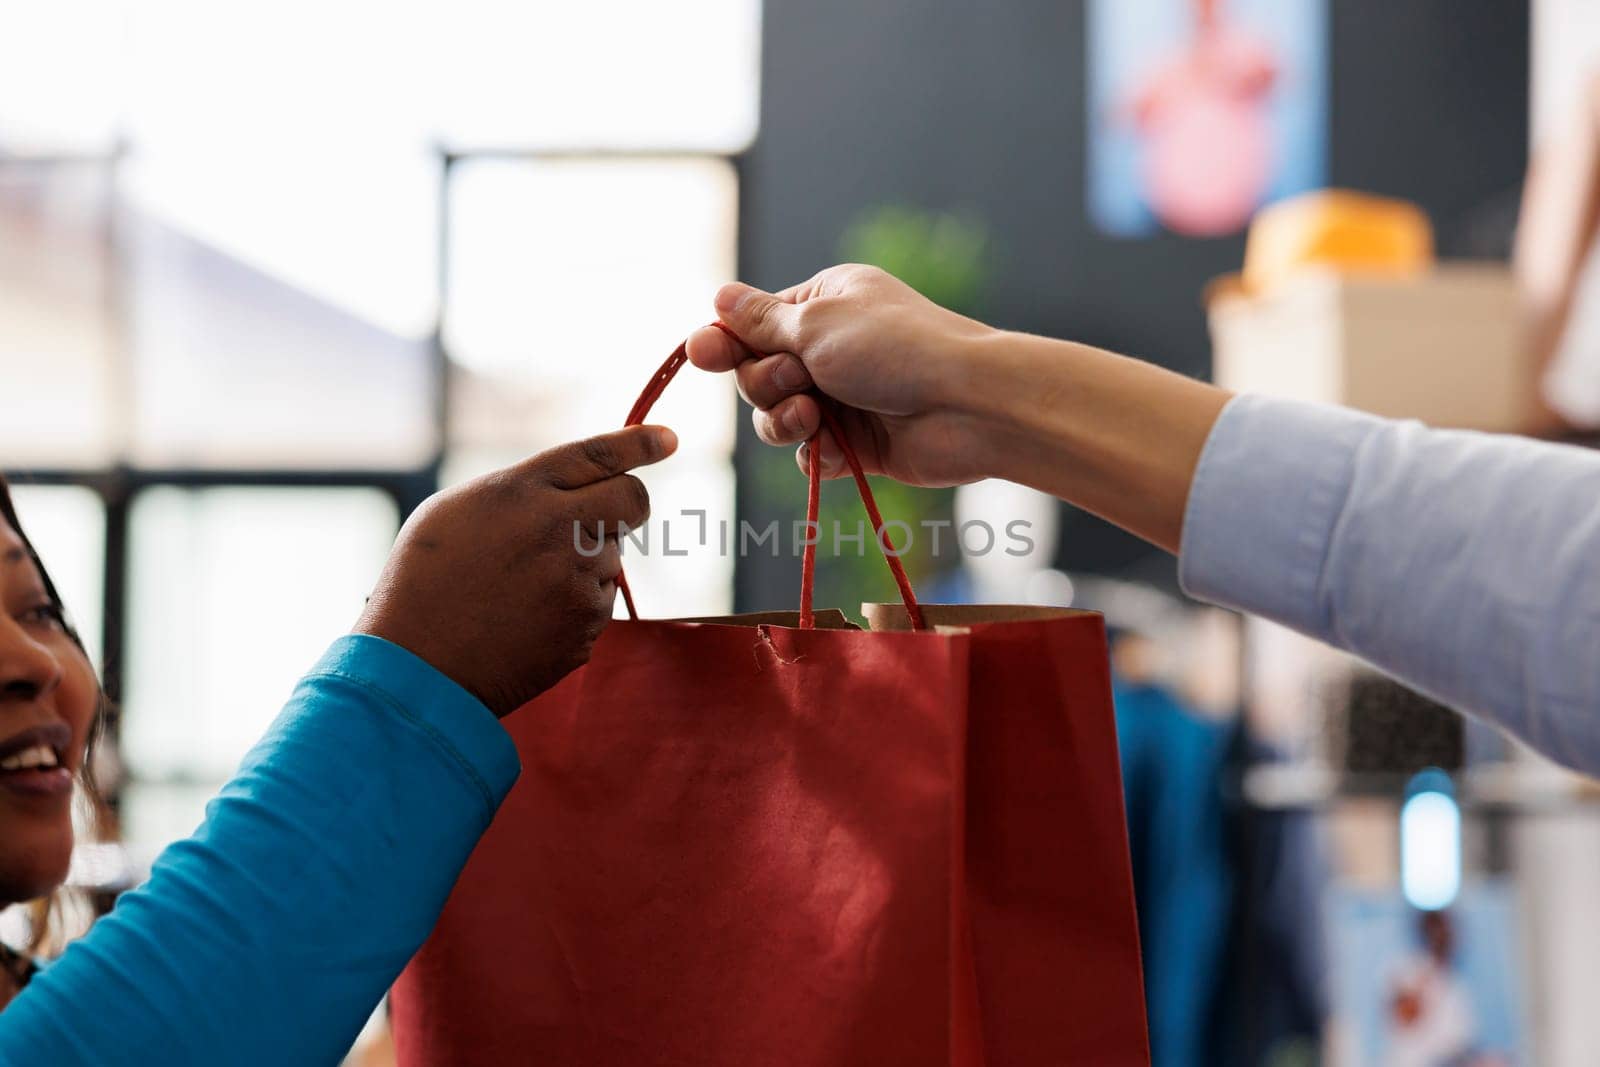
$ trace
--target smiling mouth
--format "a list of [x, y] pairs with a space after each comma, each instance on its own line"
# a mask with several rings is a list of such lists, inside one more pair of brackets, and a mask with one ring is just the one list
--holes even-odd
[[56, 796], [70, 793], [73, 785], [72, 773], [67, 764], [67, 750], [71, 743], [71, 730], [63, 723], [55, 723], [22, 731], [0, 742], [0, 789], [26, 796]]
[[61, 765], [62, 761], [57, 751], [49, 745], [38, 744], [0, 760], [0, 773], [23, 770], [42, 769], [53, 769]]

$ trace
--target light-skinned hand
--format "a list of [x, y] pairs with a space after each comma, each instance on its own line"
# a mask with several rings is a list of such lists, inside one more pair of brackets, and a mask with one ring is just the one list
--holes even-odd
[[[718, 317], [761, 356], [741, 347], [719, 329], [705, 327], [689, 337], [687, 355], [700, 369], [735, 372], [740, 392], [754, 407], [754, 424], [761, 439], [773, 445], [801, 444], [815, 433], [821, 421], [813, 386], [840, 402], [839, 419], [867, 470], [917, 485], [940, 486], [969, 482], [985, 476], [979, 448], [987, 442], [979, 417], [961, 403], [966, 367], [956, 349], [996, 331], [932, 303], [893, 276], [871, 266], [843, 265], [827, 269], [804, 283], [773, 294], [735, 283], [722, 287], [715, 300]], [[848, 473], [841, 452], [826, 432], [820, 440], [823, 474], [834, 478]], [[804, 444], [797, 457], [803, 470], [807, 462]]]

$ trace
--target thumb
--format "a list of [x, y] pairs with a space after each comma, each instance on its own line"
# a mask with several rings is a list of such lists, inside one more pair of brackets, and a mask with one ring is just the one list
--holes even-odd
[[761, 354], [800, 351], [800, 309], [797, 304], [785, 302], [772, 294], [734, 281], [723, 286], [715, 296], [715, 306], [722, 321], [749, 346]]

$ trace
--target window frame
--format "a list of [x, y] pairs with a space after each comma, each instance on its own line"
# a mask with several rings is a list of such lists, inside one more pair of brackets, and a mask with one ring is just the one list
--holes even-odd
[[[746, 153], [687, 148], [527, 147], [453, 147], [442, 144], [433, 146], [440, 177], [436, 206], [437, 256], [435, 313], [428, 343], [431, 364], [432, 424], [438, 445], [427, 461], [410, 468], [327, 468], [149, 467], [121, 461], [106, 467], [21, 467], [6, 470], [10, 483], [20, 486], [74, 486], [94, 492], [104, 508], [105, 528], [101, 614], [102, 684], [113, 711], [108, 720], [104, 740], [116, 762], [121, 762], [119, 707], [123, 691], [131, 565], [130, 518], [138, 496], [151, 488], [357, 488], [378, 490], [393, 502], [399, 524], [440, 487], [441, 472], [454, 439], [451, 424], [451, 356], [444, 336], [453, 284], [450, 254], [452, 231], [452, 181], [464, 164], [483, 160], [645, 162], [694, 159], [715, 161], [731, 167], [735, 199], [735, 263], [742, 266], [745, 258]], [[110, 264], [107, 281], [110, 322], [117, 340], [112, 359], [125, 362], [128, 357], [125, 315], [127, 270], [118, 230], [118, 171], [127, 146], [119, 144], [103, 155], [71, 155], [0, 158], [0, 169], [90, 165], [105, 167], [105, 242]], [[104, 797], [113, 814], [120, 810], [120, 787]]]

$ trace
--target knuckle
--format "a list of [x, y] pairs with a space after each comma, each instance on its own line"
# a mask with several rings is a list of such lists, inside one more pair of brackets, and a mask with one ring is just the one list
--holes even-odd
[[477, 483], [476, 488], [487, 498], [493, 501], [502, 503], [517, 499], [522, 495], [523, 481], [510, 471], [502, 469], [487, 474]]
[[744, 402], [750, 405], [754, 408], [758, 408], [760, 404], [758, 397], [754, 394], [747, 380], [743, 378], [736, 378], [736, 389], [738, 394]]
[[587, 438], [578, 443], [579, 452], [586, 461], [601, 469], [610, 470], [618, 466], [620, 457], [617, 448], [610, 439], [603, 437]]
[[889, 276], [887, 272], [878, 266], [859, 263], [847, 264], [841, 275], [841, 280], [847, 283], [865, 286], [869, 286], [880, 282]]
[[462, 502], [467, 497], [466, 486], [435, 492], [423, 500], [411, 513], [402, 526], [402, 535], [414, 539], [424, 531], [434, 531], [450, 523], [453, 515], [463, 506]]
[[776, 420], [770, 412], [757, 408], [752, 413], [752, 419], [755, 431], [759, 439], [770, 445], [777, 445], [782, 443], [777, 432]]
[[568, 588], [566, 613], [573, 633], [583, 638], [593, 639], [609, 620], [609, 605], [604, 602], [600, 585], [591, 574], [575, 574]]
[[636, 477], [629, 475], [622, 478], [623, 484], [625, 517], [642, 522], [650, 514], [650, 498], [648, 490], [643, 481]]
[[617, 546], [617, 541], [609, 539], [600, 545], [596, 551], [582, 559], [581, 563], [593, 574], [605, 579], [613, 577], [620, 569], [620, 551]]
[[748, 306], [748, 316], [751, 323], [757, 327], [765, 327], [772, 318], [775, 308], [775, 302], [768, 299], [751, 300]]
[[600, 538], [597, 524], [574, 514], [563, 522], [559, 526], [572, 550], [577, 552], [580, 561], [592, 559], [595, 550], [600, 542]]
[[778, 392], [772, 364], [780, 357], [770, 357], [760, 360], [748, 360], [738, 369], [736, 381], [741, 395], [751, 404], [761, 406], [769, 404], [775, 399]]
[[567, 450], [566, 446], [558, 446], [543, 450], [528, 459], [521, 465], [524, 472], [524, 477], [533, 479], [546, 484], [553, 482]]
[[785, 355], [778, 358], [771, 372], [774, 390], [781, 396], [791, 396], [805, 391], [812, 386], [809, 369], [799, 355]]
[[437, 517], [448, 505], [447, 491], [439, 491], [428, 496], [413, 510], [404, 525], [414, 528], [428, 525], [435, 521]]
[[735, 381], [741, 393], [749, 393], [757, 386], [761, 378], [761, 365], [766, 361], [759, 359], [748, 359], [741, 362], [734, 370]]

